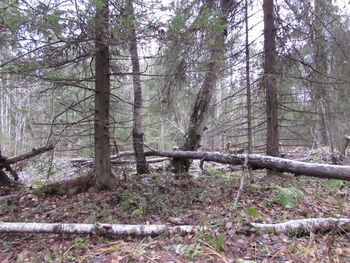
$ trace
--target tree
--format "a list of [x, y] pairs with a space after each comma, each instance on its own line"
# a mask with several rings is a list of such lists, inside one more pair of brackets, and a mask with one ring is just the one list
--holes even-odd
[[267, 126], [267, 130], [266, 151], [267, 155], [275, 156], [279, 156], [279, 144], [278, 121], [278, 111], [277, 92], [276, 69], [276, 44], [275, 42], [276, 34], [274, 14], [274, 7], [273, 0], [263, 0], [264, 26], [264, 70], [263, 83], [264, 89], [266, 93], [266, 106]]
[[[220, 0], [220, 11], [218, 16], [220, 24], [213, 28], [213, 42], [209, 45], [210, 49], [210, 55], [209, 60], [206, 65], [206, 73], [201, 87], [197, 95], [190, 119], [188, 129], [185, 136], [185, 142], [180, 148], [181, 150], [188, 151], [194, 151], [199, 148], [202, 136], [205, 129], [206, 119], [207, 119], [209, 106], [217, 81], [220, 76], [220, 70], [223, 63], [225, 47], [225, 40], [227, 33], [227, 18], [229, 10], [229, 0]], [[175, 159], [171, 162], [176, 172], [187, 171], [189, 170], [191, 162], [190, 160]]]
[[324, 146], [328, 145], [327, 126], [327, 122], [325, 108], [325, 101], [326, 97], [325, 90], [325, 77], [327, 74], [327, 66], [326, 49], [324, 32], [323, 25], [322, 27], [325, 5], [326, 4], [322, 1], [314, 0], [314, 24], [313, 28], [314, 32], [313, 36], [314, 36], [313, 42], [314, 46], [314, 73], [313, 71], [314, 79], [314, 87], [313, 89], [316, 106], [316, 119], [315, 134], [316, 146]]
[[246, 73], [246, 77], [247, 107], [247, 133], [248, 145], [247, 149], [248, 153], [252, 153], [253, 136], [252, 131], [252, 109], [250, 79], [250, 57], [249, 40], [249, 36], [248, 15], [248, 0], [245, 0], [245, 45]]
[[108, 30], [109, 26], [109, 17], [108, 0], [100, 0], [96, 2], [95, 30], [95, 106], [94, 125], [95, 133], [94, 137], [95, 147], [94, 145], [95, 153], [95, 186], [97, 190], [107, 189], [111, 187], [113, 181], [113, 177], [111, 171], [110, 143], [109, 130], [109, 114], [110, 92], [109, 39], [109, 34]]
[[134, 97], [133, 112], [133, 128], [132, 132], [133, 140], [133, 146], [135, 155], [136, 163], [136, 169], [139, 174], [149, 173], [148, 163], [147, 163], [144, 152], [143, 140], [142, 121], [142, 90], [140, 72], [140, 67], [137, 46], [137, 39], [135, 25], [135, 17], [133, 4], [133, 0], [127, 0], [127, 9], [129, 14], [128, 18], [130, 22], [129, 34], [130, 48], [129, 47], [131, 57], [133, 76]]

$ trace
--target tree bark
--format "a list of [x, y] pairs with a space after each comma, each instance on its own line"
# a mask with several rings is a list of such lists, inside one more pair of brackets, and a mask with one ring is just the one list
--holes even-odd
[[196, 159], [234, 165], [243, 165], [246, 159], [248, 158], [247, 165], [253, 169], [268, 169], [280, 172], [287, 172], [299, 176], [301, 175], [315, 177], [326, 179], [336, 179], [350, 181], [350, 166], [344, 166], [324, 164], [309, 163], [291, 160], [277, 157], [260, 155], [258, 154], [226, 154], [218, 152], [207, 152], [185, 151], [165, 151], [153, 150], [153, 154], [160, 156], [181, 159]]
[[76, 234], [93, 234], [119, 236], [154, 236], [159, 235], [167, 231], [179, 233], [193, 233], [199, 231], [206, 231], [207, 227], [200, 227], [189, 225], [170, 226], [162, 224], [160, 225], [132, 225], [110, 224], [102, 224], [98, 223], [94, 224], [61, 223], [29, 223], [15, 222], [11, 223], [5, 222], [1, 222], [0, 227], [0, 233], [35, 233]]
[[313, 74], [314, 82], [313, 84], [314, 100], [316, 104], [316, 115], [315, 135], [316, 145], [320, 147], [328, 145], [327, 126], [326, 114], [325, 109], [325, 89], [324, 84], [325, 80], [324, 75], [326, 74], [327, 66], [327, 60], [325, 52], [325, 40], [323, 35], [322, 24], [323, 13], [321, 9], [325, 3], [319, 0], [314, 0], [314, 29], [313, 27], [314, 35], [314, 70]]
[[346, 157], [347, 153], [346, 155], [347, 151], [346, 151], [350, 141], [350, 135], [345, 135], [344, 138], [344, 142], [343, 146], [341, 150], [342, 155]]
[[[190, 119], [189, 126], [185, 138], [185, 142], [180, 148], [181, 150], [188, 151], [194, 151], [199, 148], [201, 139], [204, 131], [210, 102], [219, 76], [224, 54], [225, 40], [227, 32], [227, 17], [229, 12], [228, 7], [230, 0], [220, 0], [221, 12], [221, 24], [222, 28], [215, 30], [214, 40], [210, 52], [210, 60], [206, 67], [206, 74], [202, 85], [197, 95]], [[190, 160], [183, 160], [175, 158], [172, 162], [173, 167], [176, 172], [188, 171], [191, 164]]]
[[320, 231], [329, 231], [337, 227], [337, 228], [350, 223], [350, 218], [312, 218], [308, 219], [291, 220], [283, 223], [270, 224], [252, 223], [250, 224], [261, 231], [268, 232], [283, 233], [296, 235], [296, 234], [313, 232]]
[[0, 170], [0, 186], [6, 186], [11, 184], [11, 180], [3, 170]]
[[95, 56], [95, 107], [94, 124], [95, 134], [94, 138], [95, 146], [95, 189], [100, 190], [107, 189], [111, 187], [114, 178], [111, 172], [110, 146], [109, 125], [109, 114], [110, 92], [110, 77], [109, 73], [110, 68], [109, 55], [109, 36], [108, 27], [109, 19], [108, 0], [101, 0], [96, 4], [95, 27], [95, 47], [96, 51]]
[[133, 115], [133, 128], [132, 132], [133, 138], [133, 146], [135, 155], [136, 165], [136, 170], [138, 174], [142, 174], [149, 173], [149, 169], [148, 164], [145, 157], [144, 150], [143, 142], [142, 119], [142, 90], [140, 74], [140, 69], [138, 52], [137, 47], [137, 41], [135, 25], [135, 17], [133, 4], [133, 0], [128, 0], [127, 5], [128, 13], [132, 20], [132, 23], [129, 30], [130, 52], [132, 65], [133, 77], [134, 96]]
[[90, 175], [84, 175], [86, 176], [82, 176], [68, 179], [56, 182], [55, 182], [45, 185], [38, 189], [38, 192], [42, 194], [53, 195], [66, 195], [70, 196], [75, 195], [82, 192], [86, 192], [92, 185], [92, 181], [93, 177]]
[[252, 125], [252, 112], [251, 97], [250, 76], [250, 55], [249, 38], [248, 11], [248, 0], [245, 0], [245, 48], [246, 76], [246, 89], [247, 93], [246, 97], [247, 101], [247, 133], [248, 145], [247, 149], [248, 153], [252, 153], [253, 140]]
[[266, 151], [267, 155], [274, 156], [279, 156], [279, 144], [278, 121], [278, 113], [277, 92], [276, 69], [276, 46], [275, 42], [276, 36], [276, 32], [274, 18], [274, 7], [273, 0], [263, 0], [264, 24], [264, 72], [263, 83], [266, 94], [266, 108], [267, 124], [267, 128]]

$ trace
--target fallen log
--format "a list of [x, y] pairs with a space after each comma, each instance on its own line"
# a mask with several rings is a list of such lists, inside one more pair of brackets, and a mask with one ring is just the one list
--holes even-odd
[[152, 150], [153, 154], [158, 156], [183, 159], [196, 159], [234, 165], [243, 165], [247, 157], [247, 165], [253, 169], [268, 169], [280, 172], [287, 172], [298, 176], [302, 175], [327, 179], [336, 179], [350, 181], [350, 166], [348, 166], [310, 163], [297, 161], [276, 157], [260, 155], [261, 154], [227, 154], [219, 152], [207, 152], [185, 151], [168, 151]]
[[[54, 149], [54, 145], [50, 145], [42, 147], [38, 148], [35, 148], [31, 151], [15, 157], [7, 158], [4, 160], [4, 164], [6, 164], [10, 165], [24, 160], [35, 156], [51, 150]], [[1, 162], [0, 164], [1, 166]]]
[[92, 178], [93, 179], [92, 175], [88, 175], [81, 176], [79, 177], [71, 178], [56, 182], [51, 183], [43, 186], [37, 189], [37, 193], [47, 195], [66, 195], [71, 196], [82, 192], [86, 192], [93, 184]]
[[193, 233], [199, 231], [206, 231], [207, 227], [189, 225], [171, 226], [163, 224], [155, 225], [134, 225], [112, 224], [102, 224], [98, 223], [94, 224], [61, 223], [34, 223], [12, 222], [1, 222], [0, 227], [0, 233], [40, 233], [71, 234], [93, 234], [115, 236], [155, 236], [167, 232], [184, 233], [182, 234]]
[[[54, 149], [54, 145], [51, 145], [43, 147], [35, 149], [34, 149], [30, 152], [25, 153], [21, 155], [10, 158], [3, 156], [0, 151], [0, 171], [4, 168], [8, 171], [10, 172], [16, 182], [19, 179], [17, 173], [12, 169], [10, 165], [24, 160], [35, 156], [50, 150]], [[0, 181], [1, 181], [6, 184], [7, 178], [6, 174], [2, 173], [0, 175]]]
[[[256, 223], [251, 223], [252, 226], [260, 231], [267, 232], [281, 233], [290, 234], [297, 234], [313, 232], [322, 231], [329, 231], [335, 228], [339, 228], [348, 224], [350, 224], [350, 218], [312, 218], [308, 219], [291, 220], [283, 223], [270, 224]], [[350, 225], [342, 230], [350, 230]]]

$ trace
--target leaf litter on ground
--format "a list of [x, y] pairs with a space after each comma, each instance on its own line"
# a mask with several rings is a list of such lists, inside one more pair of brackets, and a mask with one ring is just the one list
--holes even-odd
[[[217, 230], [213, 232], [199, 233], [182, 236], [176, 233], [165, 234], [155, 238], [144, 238], [89, 236], [41, 234], [0, 234], [0, 262], [7, 262], [288, 262], [325, 261], [346, 262], [350, 261], [349, 234], [337, 233], [331, 238], [330, 234], [314, 234], [295, 236], [252, 233], [245, 230], [250, 222], [277, 223], [292, 219], [316, 217], [339, 216], [350, 217], [349, 183], [336, 183], [323, 180], [285, 175], [271, 179], [265, 176], [264, 172], [254, 171], [254, 183], [246, 185], [236, 210], [233, 206], [240, 179], [242, 173], [238, 170], [231, 171], [229, 166], [205, 164], [211, 170], [211, 175], [203, 174], [195, 167], [190, 173], [190, 177], [176, 179], [169, 171], [158, 171], [148, 175], [136, 175], [130, 169], [128, 181], [121, 181], [118, 188], [112, 191], [96, 193], [91, 189], [86, 192], [71, 196], [40, 196], [29, 190], [15, 190], [19, 195], [18, 199], [0, 207], [0, 221], [46, 222], [107, 223], [130, 224], [154, 224], [165, 223], [174, 225], [179, 224], [205, 225]], [[278, 201], [279, 187], [287, 189], [296, 189], [303, 194], [294, 200], [293, 206], [285, 206]], [[1, 195], [11, 193], [11, 189], [1, 189]], [[78, 170], [65, 172], [67, 174], [76, 174]], [[60, 180], [53, 175], [51, 180]], [[64, 162], [60, 162], [60, 167], [64, 166]]]

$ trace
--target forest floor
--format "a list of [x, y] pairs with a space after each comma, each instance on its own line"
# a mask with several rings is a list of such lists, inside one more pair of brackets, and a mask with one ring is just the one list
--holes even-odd
[[15, 193], [20, 197], [7, 204], [0, 205], [0, 221], [13, 222], [45, 222], [143, 224], [184, 224], [210, 226], [215, 231], [184, 235], [169, 233], [154, 237], [135, 238], [127, 237], [118, 238], [88, 235], [28, 234], [0, 234], [0, 262], [231, 262], [350, 262], [350, 235], [338, 232], [320, 233], [309, 233], [302, 235], [293, 235], [266, 233], [255, 233], [247, 230], [250, 222], [278, 223], [293, 219], [328, 217], [350, 217], [350, 183], [336, 180], [325, 180], [287, 175], [279, 176], [266, 176], [264, 171], [253, 171], [254, 182], [246, 184], [236, 209], [234, 203], [239, 186], [242, 170], [233, 170], [228, 166], [220, 166], [213, 164], [205, 164], [206, 172], [202, 174], [199, 170], [195, 169], [186, 177], [177, 178], [158, 165], [153, 166], [152, 173], [141, 176], [129, 171], [128, 181], [121, 181], [114, 191], [96, 193], [91, 189], [86, 192], [70, 196], [42, 196], [27, 188], [16, 189], [0, 188], [0, 195]]

